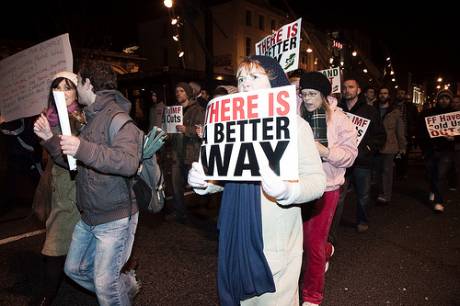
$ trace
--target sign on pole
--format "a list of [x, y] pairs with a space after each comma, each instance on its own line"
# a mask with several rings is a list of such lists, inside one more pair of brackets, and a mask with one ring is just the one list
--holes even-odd
[[214, 99], [209, 102], [206, 113], [203, 138], [203, 143], [200, 150], [200, 160], [208, 179], [219, 180], [246, 181], [260, 181], [259, 164], [269, 164], [274, 171], [282, 180], [298, 180], [298, 160], [296, 102], [295, 86], [287, 86], [222, 96]]
[[176, 128], [177, 125], [183, 125], [183, 110], [182, 106], [168, 106], [170, 107], [165, 107], [163, 121], [164, 119], [164, 130], [168, 133], [178, 133], [177, 129]]
[[273, 33], [264, 38], [255, 44], [256, 55], [266, 55], [275, 58], [286, 73], [298, 69], [299, 65], [299, 60], [301, 37], [301, 17], [297, 20], [289, 24], [285, 25]]
[[357, 131], [357, 145], [359, 145], [367, 130], [371, 122], [371, 120], [363, 117], [361, 117], [351, 113], [345, 112], [345, 113], [352, 122], [355, 127]]
[[72, 53], [68, 34], [64, 34], [38, 44], [6, 58], [0, 61], [0, 112], [7, 122], [20, 118], [28, 117], [39, 114], [47, 107], [50, 84], [52, 78], [57, 72], [64, 71], [72, 71], [73, 64]]
[[320, 72], [327, 77], [330, 82], [332, 87], [332, 91], [331, 94], [337, 93], [341, 93], [341, 83], [340, 70], [339, 66], [334, 68], [318, 71]]
[[426, 117], [425, 120], [427, 130], [431, 138], [439, 137], [452, 136], [456, 136], [460, 135], [460, 111], [453, 112], [432, 116]]

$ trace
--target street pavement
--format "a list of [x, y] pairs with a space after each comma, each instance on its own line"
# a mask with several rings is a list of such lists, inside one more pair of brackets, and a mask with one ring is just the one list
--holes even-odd
[[[326, 279], [324, 306], [363, 305], [460, 305], [460, 191], [449, 191], [449, 201], [444, 214], [434, 214], [428, 201], [428, 189], [422, 165], [418, 162], [411, 166], [409, 178], [395, 181], [393, 202], [387, 206], [370, 206], [370, 227], [367, 233], [357, 233], [352, 225], [355, 213], [354, 196], [352, 192], [348, 196], [344, 212], [344, 222], [340, 228], [334, 255]], [[135, 300], [135, 305], [218, 305], [216, 286], [217, 254], [217, 239], [216, 224], [218, 208], [217, 200], [192, 195], [187, 198], [192, 217], [186, 225], [163, 221], [163, 214], [151, 215], [145, 213], [141, 215], [134, 248], [134, 255], [139, 261], [138, 276], [142, 283], [141, 291]], [[39, 234], [0, 246], [0, 305], [25, 305], [37, 293], [40, 282], [40, 250], [45, 234]], [[41, 229], [42, 225], [31, 216], [29, 206], [20, 206], [0, 216], [0, 241], [9, 237]], [[98, 305], [95, 296], [84, 291], [67, 279], [61, 287], [54, 305]]]

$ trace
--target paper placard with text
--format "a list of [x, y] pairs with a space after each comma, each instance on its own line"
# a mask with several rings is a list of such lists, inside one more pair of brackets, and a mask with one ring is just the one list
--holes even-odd
[[68, 34], [64, 34], [43, 42], [8, 57], [0, 61], [0, 111], [6, 121], [33, 116], [39, 114], [47, 107], [49, 91], [52, 77], [57, 73], [63, 71], [72, 71], [73, 63], [72, 52]]
[[177, 125], [183, 125], [183, 110], [182, 106], [178, 105], [174, 106], [169, 106], [165, 107], [163, 117], [163, 122], [164, 130], [168, 133], [178, 133], [177, 129], [176, 128]]
[[275, 58], [286, 73], [295, 70], [299, 68], [299, 60], [301, 37], [301, 18], [293, 22], [285, 25], [264, 38], [260, 41], [256, 43], [255, 47], [256, 55], [266, 55]]
[[363, 117], [361, 117], [351, 113], [345, 112], [345, 113], [352, 122], [355, 127], [357, 131], [357, 145], [359, 145], [367, 130], [371, 122], [371, 120]]
[[441, 137], [448, 136], [456, 136], [460, 135], [460, 111], [455, 111], [457, 112], [453, 112], [432, 116], [426, 117], [425, 121], [428, 133], [431, 138]]
[[295, 85], [280, 87], [222, 96], [212, 100], [207, 104], [203, 138], [203, 143], [200, 149], [200, 160], [208, 179], [219, 180], [244, 181], [260, 181], [259, 164], [264, 165], [269, 164], [274, 172], [284, 180], [298, 180], [298, 158], [297, 135], [296, 98]]
[[318, 71], [320, 72], [327, 77], [331, 84], [332, 89], [331, 94], [337, 93], [341, 93], [341, 77], [340, 70], [339, 66], [334, 68]]

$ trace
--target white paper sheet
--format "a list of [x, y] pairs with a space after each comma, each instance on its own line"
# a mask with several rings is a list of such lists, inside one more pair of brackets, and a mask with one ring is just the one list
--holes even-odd
[[[62, 133], [62, 135], [71, 136], [71, 131], [69, 118], [66, 105], [64, 92], [58, 91], [53, 91], [53, 94], [58, 113], [59, 120]], [[67, 155], [67, 158], [70, 170], [76, 170], [77, 166], [76, 165], [76, 160], [73, 156]]]

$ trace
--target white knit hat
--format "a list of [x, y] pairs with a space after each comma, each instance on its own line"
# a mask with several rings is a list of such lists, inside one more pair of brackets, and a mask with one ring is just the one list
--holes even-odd
[[78, 76], [75, 74], [71, 72], [65, 71], [61, 71], [53, 76], [52, 81], [56, 80], [58, 78], [62, 77], [68, 79], [74, 83], [75, 87], [77, 86], [78, 82]]

